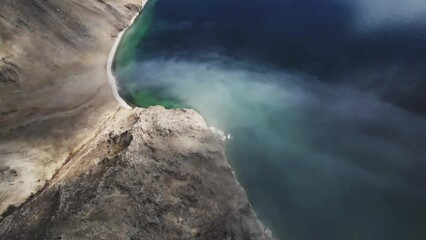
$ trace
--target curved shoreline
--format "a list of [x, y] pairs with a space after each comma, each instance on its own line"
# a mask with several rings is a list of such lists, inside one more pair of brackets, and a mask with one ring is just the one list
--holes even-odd
[[116, 79], [113, 72], [112, 67], [115, 58], [116, 52], [124, 34], [133, 24], [137, 17], [138, 17], [148, 1], [149, 0], [142, 0], [141, 7], [141, 8], [137, 14], [130, 20], [128, 27], [127, 27], [119, 33], [110, 52], [107, 63], [107, 73], [108, 81], [112, 89], [112, 92], [115, 98], [120, 104], [123, 107], [127, 109], [134, 109], [119, 95], [118, 91], [118, 87]]

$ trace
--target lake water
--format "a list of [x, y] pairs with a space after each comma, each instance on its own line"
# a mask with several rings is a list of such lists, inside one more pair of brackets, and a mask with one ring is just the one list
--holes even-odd
[[122, 94], [131, 103], [141, 106], [162, 105], [168, 108], [191, 107], [199, 111], [210, 125], [231, 134], [233, 138], [227, 142], [228, 157], [261, 220], [270, 228], [278, 239], [301, 240], [385, 240], [426, 240], [426, 5], [424, 0], [257, 0], [150, 0], [142, 14], [126, 34], [118, 50], [114, 67]]

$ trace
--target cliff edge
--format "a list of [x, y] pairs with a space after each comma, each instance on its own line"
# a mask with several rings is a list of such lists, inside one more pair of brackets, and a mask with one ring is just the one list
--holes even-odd
[[114, 98], [108, 83], [105, 69], [109, 52], [118, 33], [127, 26], [128, 21], [140, 8], [140, 2], [135, 0], [91, 0], [87, 1], [71, 0], [64, 1], [42, 0], [5, 0], [0, 7], [0, 119], [0, 239], [271, 239], [270, 234], [257, 219], [243, 190], [236, 180], [225, 156], [223, 143], [220, 136], [208, 128], [202, 117], [192, 110], [166, 110], [162, 107], [128, 110], [120, 108]]
[[232, 170], [226, 160], [222, 138], [209, 128], [201, 116], [192, 110], [166, 110], [160, 106], [146, 109], [135, 109], [131, 111], [120, 109], [103, 123], [105, 127], [95, 138], [78, 151], [50, 182], [47, 188], [6, 219], [0, 225], [0, 235], [4, 239], [191, 239], [270, 239], [268, 232], [257, 219], [244, 192], [235, 179]]

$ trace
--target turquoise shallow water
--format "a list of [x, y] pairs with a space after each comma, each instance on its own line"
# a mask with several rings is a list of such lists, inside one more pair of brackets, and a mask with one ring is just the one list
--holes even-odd
[[426, 192], [425, 188], [426, 150], [425, 87], [426, 39], [426, 6], [417, 0], [411, 0], [407, 3], [357, 0], [351, 1], [340, 0], [302, 1], [281, 0], [247, 1], [231, 0], [150, 0], [142, 14], [125, 36], [116, 55], [115, 70], [123, 96], [135, 105], [148, 106], [159, 104], [169, 108], [192, 107], [201, 113], [210, 125], [231, 134], [234, 138], [227, 142], [228, 157], [258, 214], [279, 239], [426, 239]]

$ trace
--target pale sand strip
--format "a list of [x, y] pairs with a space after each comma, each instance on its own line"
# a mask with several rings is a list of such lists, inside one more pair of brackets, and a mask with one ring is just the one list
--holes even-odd
[[148, 1], [149, 0], [142, 0], [141, 9], [131, 20], [129, 24], [129, 26], [119, 33], [115, 42], [110, 52], [107, 64], [107, 74], [110, 86], [111, 86], [113, 94], [116, 100], [119, 102], [121, 106], [127, 109], [132, 109], [132, 107], [123, 99], [121, 97], [118, 92], [118, 88], [116, 78], [113, 73], [112, 66], [114, 62], [115, 55], [122, 38], [127, 30], [129, 28], [132, 26], [135, 20], [139, 15], [142, 10], [145, 6]]

